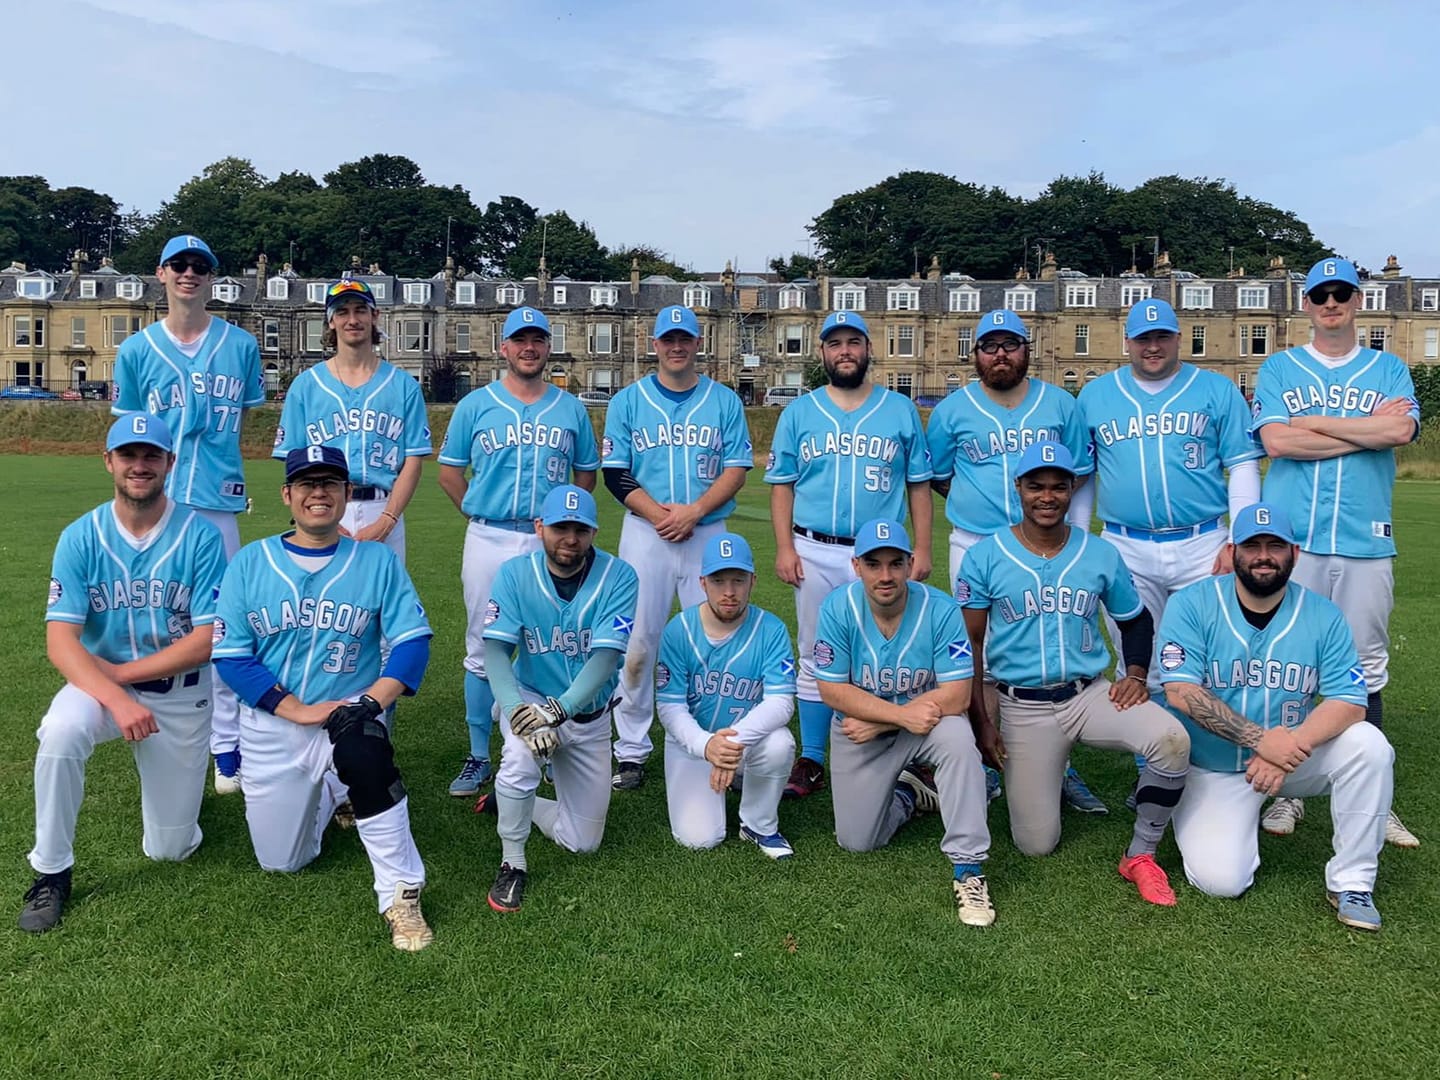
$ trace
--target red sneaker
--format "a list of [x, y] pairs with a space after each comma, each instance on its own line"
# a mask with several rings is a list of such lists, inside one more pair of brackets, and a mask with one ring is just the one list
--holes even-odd
[[1162, 906], [1175, 906], [1176, 897], [1168, 882], [1167, 875], [1150, 854], [1122, 858], [1117, 869], [1121, 877], [1135, 884], [1142, 899], [1150, 903]]
[[826, 774], [824, 766], [806, 757], [800, 757], [795, 763], [783, 792], [783, 797], [793, 799], [807, 797], [826, 787]]

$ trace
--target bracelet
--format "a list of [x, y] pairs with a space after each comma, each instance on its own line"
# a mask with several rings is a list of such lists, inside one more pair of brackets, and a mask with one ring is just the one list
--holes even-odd
[[1147, 680], [1145, 676], [1132, 674], [1127, 674], [1121, 679], [1132, 679], [1140, 682], [1143, 684], [1147, 684]]
[[387, 509], [380, 512], [381, 516], [389, 517], [394, 523], [398, 524], [398, 517]]

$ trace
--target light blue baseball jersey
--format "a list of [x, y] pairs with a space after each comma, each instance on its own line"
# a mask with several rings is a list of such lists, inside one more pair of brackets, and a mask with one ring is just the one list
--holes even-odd
[[823, 387], [801, 397], [782, 412], [772, 441], [765, 480], [770, 483], [795, 485], [794, 524], [834, 536], [853, 537], [861, 524], [879, 517], [905, 522], [908, 505], [906, 484], [928, 481], [934, 473], [917, 409], [909, 398], [876, 385], [860, 407], [847, 411], [836, 405]]
[[114, 367], [114, 398], [112, 414], [141, 411], [162, 417], [172, 432], [176, 458], [166, 483], [166, 494], [180, 503], [206, 509], [240, 512], [246, 504], [239, 431], [244, 410], [265, 402], [265, 390], [256, 340], [251, 333], [213, 316], [197, 356], [193, 360], [180, 351], [159, 322], [124, 340], [117, 352]]
[[887, 639], [876, 626], [862, 583], [857, 580], [833, 591], [821, 604], [813, 655], [816, 677], [819, 682], [850, 683], [893, 704], [903, 704], [935, 688], [938, 684], [966, 680], [973, 676], [973, 656], [960, 607], [942, 591], [916, 581], [907, 582], [907, 604], [896, 634]]
[[[517, 680], [523, 687], [542, 695], [559, 697], [569, 688], [594, 651], [606, 648], [625, 652], [633, 629], [639, 582], [631, 565], [595, 548], [595, 558], [575, 596], [568, 602], [557, 594], [542, 550], [506, 560], [497, 574], [483, 619], [483, 638], [501, 641], [516, 648], [514, 667]], [[591, 701], [578, 707], [577, 712], [591, 711], [608, 703], [619, 683], [619, 664], [612, 676]]]
[[514, 397], [498, 379], [469, 393], [455, 408], [438, 459], [439, 463], [473, 470], [461, 507], [471, 517], [504, 521], [529, 520], [538, 516], [545, 497], [555, 486], [570, 482], [572, 470], [593, 471], [599, 469], [599, 455], [589, 414], [576, 397], [549, 385], [537, 403], [527, 404]]
[[[742, 405], [737, 393], [703, 375], [686, 400], [677, 402], [663, 394], [656, 376], [652, 374], [620, 390], [608, 405], [602, 449], [602, 467], [627, 469], [649, 496], [661, 503], [694, 503], [727, 467], [752, 468], [753, 453]], [[735, 505], [733, 498], [702, 518], [700, 525], [728, 518]]]
[[[1308, 553], [1363, 558], [1383, 558], [1395, 555], [1391, 507], [1396, 468], [1394, 450], [1364, 450], [1325, 460], [1306, 461], [1283, 458], [1273, 460], [1263, 484], [1263, 499], [1286, 510], [1301, 548]], [[1252, 430], [1258, 434], [1267, 423], [1285, 423], [1298, 416], [1367, 417], [1388, 399], [1408, 399], [1418, 436], [1420, 413], [1412, 378], [1403, 361], [1393, 354], [1360, 347], [1351, 360], [1336, 368], [1328, 367], [1309, 346], [1272, 354], [1261, 366], [1254, 397]]]
[[935, 478], [952, 482], [946, 502], [946, 516], [952, 525], [972, 533], [988, 535], [1018, 522], [1022, 516], [1013, 472], [1023, 451], [1037, 441], [1063, 442], [1074, 458], [1077, 475], [1085, 476], [1093, 472], [1089, 441], [1080, 422], [1075, 398], [1068, 392], [1032, 377], [1025, 398], [1012, 410], [993, 403], [977, 380], [946, 396], [932, 411], [926, 432]]
[[1152, 393], [1127, 365], [1088, 383], [1077, 398], [1080, 412], [1091, 441], [1099, 486], [1097, 503], [1100, 520], [1129, 527], [1157, 530], [1186, 527], [1212, 521], [1228, 512], [1228, 489], [1223, 470], [1264, 455], [1251, 435], [1246, 402], [1236, 386], [1222, 375], [1183, 362], [1172, 380], [1159, 393]]
[[53, 559], [46, 620], [82, 626], [81, 641], [88, 653], [117, 665], [154, 654], [189, 634], [195, 627], [213, 624], [226, 554], [219, 531], [192, 510], [171, 501], [156, 527], [140, 542], [123, 530], [115, 516], [113, 503], [105, 503], [68, 526], [61, 534]]
[[412, 376], [382, 359], [374, 375], [360, 387], [350, 387], [337, 378], [323, 362], [297, 375], [286, 393], [281, 419], [276, 431], [272, 456], [283, 460], [290, 450], [312, 445], [330, 445], [345, 453], [353, 484], [392, 489], [406, 458], [432, 454], [431, 436], [420, 386]]
[[674, 616], [663, 630], [655, 672], [656, 700], [684, 705], [702, 729], [712, 733], [735, 725], [766, 696], [795, 695], [796, 669], [789, 634], [780, 618], [751, 604], [744, 619], [724, 642], [712, 645], [701, 622], [699, 605], [687, 609]]
[[[368, 690], [382, 671], [382, 637], [390, 649], [407, 641], [431, 637], [432, 631], [413, 584], [397, 556], [387, 546], [340, 537], [332, 555], [318, 570], [298, 565], [285, 536], [274, 536], [244, 546], [226, 569], [214, 631], [212, 655], [215, 659], [256, 657], [303, 704], [350, 699]], [[300, 557], [313, 560], [315, 553], [301, 550]]]
[[[1234, 574], [1201, 580], [1175, 593], [1167, 604], [1156, 640], [1161, 681], [1199, 684], [1238, 714], [1265, 728], [1299, 726], [1308, 716], [1318, 696], [1366, 706], [1367, 688], [1353, 639], [1341, 611], [1331, 602], [1291, 581], [1278, 610], [1264, 629], [1257, 629], [1245, 619], [1237, 597]], [[1205, 729], [1179, 710], [1171, 709], [1191, 734], [1190, 764], [1217, 772], [1244, 771], [1254, 753]]]
[[995, 680], [1022, 687], [1045, 687], [1098, 676], [1110, 666], [1111, 656], [1100, 632], [1098, 611], [1102, 602], [1117, 622], [1137, 617], [1144, 606], [1118, 550], [1102, 538], [1072, 527], [1065, 545], [1049, 560], [1028, 551], [1008, 527], [988, 537], [966, 552], [956, 584], [956, 600], [966, 609], [989, 609], [985, 659]]

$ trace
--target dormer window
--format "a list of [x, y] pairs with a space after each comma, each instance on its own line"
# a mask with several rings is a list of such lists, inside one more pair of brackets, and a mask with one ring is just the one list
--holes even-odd
[[430, 284], [426, 282], [412, 282], [404, 284], [404, 302], [408, 304], [423, 304], [429, 301], [430, 293]]
[[503, 285], [497, 288], [496, 295], [496, 303], [514, 306], [522, 304], [524, 299], [524, 291], [521, 286], [512, 283]]

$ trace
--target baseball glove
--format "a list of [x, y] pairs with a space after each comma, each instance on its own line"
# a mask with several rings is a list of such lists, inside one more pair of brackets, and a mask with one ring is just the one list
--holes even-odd
[[514, 710], [510, 718], [511, 728], [515, 735], [523, 740], [537, 757], [549, 756], [559, 745], [557, 725], [559, 720], [547, 705], [524, 702]]
[[363, 725], [376, 720], [384, 710], [377, 701], [368, 695], [362, 695], [358, 700], [336, 708], [330, 714], [323, 725], [333, 746], [348, 730], [357, 725]]

